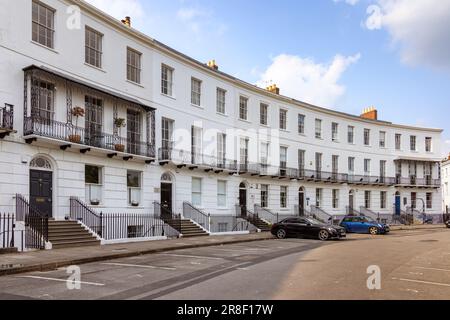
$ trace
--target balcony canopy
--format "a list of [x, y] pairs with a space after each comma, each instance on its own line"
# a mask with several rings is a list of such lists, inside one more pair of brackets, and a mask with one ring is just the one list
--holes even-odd
[[424, 162], [437, 163], [441, 162], [442, 159], [438, 158], [432, 158], [414, 157], [402, 156], [397, 158], [393, 161], [407, 161]]
[[75, 84], [94, 90], [113, 97], [133, 104], [137, 105], [141, 107], [147, 111], [153, 111], [156, 109], [150, 106], [149, 106], [134, 98], [100, 86], [82, 80], [66, 73], [59, 71], [54, 70], [44, 66], [31, 65], [23, 69], [24, 72], [31, 72], [35, 71], [50, 75]]

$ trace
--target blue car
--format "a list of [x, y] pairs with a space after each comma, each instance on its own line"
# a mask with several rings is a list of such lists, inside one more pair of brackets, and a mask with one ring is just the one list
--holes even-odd
[[346, 216], [342, 221], [340, 225], [346, 229], [347, 233], [356, 233], [377, 235], [380, 234], [386, 234], [390, 232], [390, 229], [388, 225], [371, 220], [366, 217], [360, 216]]

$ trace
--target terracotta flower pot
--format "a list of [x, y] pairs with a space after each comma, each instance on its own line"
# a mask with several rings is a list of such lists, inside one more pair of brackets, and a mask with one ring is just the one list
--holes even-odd
[[126, 147], [122, 144], [116, 144], [115, 146], [115, 150], [119, 152], [124, 152], [125, 148]]
[[79, 135], [69, 135], [69, 137], [68, 137], [70, 142], [76, 143], [80, 143], [81, 141], [81, 136]]

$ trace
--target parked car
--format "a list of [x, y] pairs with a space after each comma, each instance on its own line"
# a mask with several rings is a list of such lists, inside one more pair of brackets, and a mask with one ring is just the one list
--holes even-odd
[[339, 225], [345, 228], [347, 233], [357, 233], [377, 235], [378, 234], [386, 234], [390, 232], [390, 227], [386, 224], [377, 222], [366, 217], [360, 216], [346, 216]]
[[346, 232], [344, 227], [336, 226], [326, 225], [314, 219], [310, 218], [296, 217], [288, 218], [277, 223], [272, 226], [271, 233], [280, 239], [284, 239], [288, 237], [301, 237], [317, 239], [324, 241], [332, 239], [338, 239], [346, 237]]
[[449, 221], [445, 221], [447, 222], [445, 223], [448, 229], [449, 227], [450, 229], [450, 220], [447, 220]]

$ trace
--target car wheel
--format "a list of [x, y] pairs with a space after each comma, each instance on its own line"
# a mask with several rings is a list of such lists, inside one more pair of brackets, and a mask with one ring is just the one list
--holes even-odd
[[320, 230], [318, 236], [319, 240], [323, 241], [327, 241], [328, 240], [330, 236], [329, 232], [325, 230]]
[[286, 231], [283, 229], [279, 229], [276, 234], [277, 238], [280, 239], [285, 239], [287, 235]]
[[376, 235], [380, 232], [378, 232], [378, 228], [376, 227], [372, 227], [370, 228], [369, 229], [369, 233], [372, 235]]

